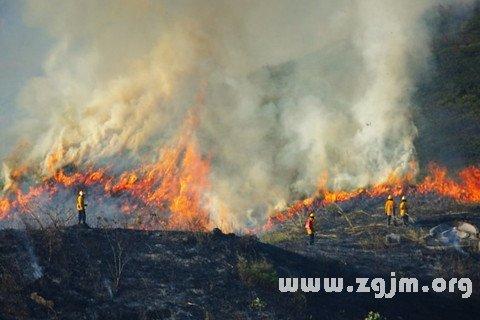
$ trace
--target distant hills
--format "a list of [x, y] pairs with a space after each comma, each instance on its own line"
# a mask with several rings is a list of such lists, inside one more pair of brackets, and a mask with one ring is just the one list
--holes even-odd
[[412, 103], [415, 107], [413, 119], [418, 130], [418, 138], [414, 141], [421, 168], [425, 168], [426, 164], [433, 160], [454, 170], [470, 165], [480, 165], [480, 5], [478, 1], [473, 7], [451, 6], [440, 6], [433, 16], [428, 20], [431, 28], [431, 56], [429, 62], [429, 70], [418, 76]]

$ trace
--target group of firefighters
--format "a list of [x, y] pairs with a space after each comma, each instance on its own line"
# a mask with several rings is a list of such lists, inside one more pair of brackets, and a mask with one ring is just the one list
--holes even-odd
[[[80, 190], [76, 199], [76, 208], [78, 212], [78, 225], [86, 225], [86, 214], [85, 210], [87, 205], [85, 201], [85, 192], [82, 190]], [[387, 226], [391, 225], [393, 219], [393, 224], [396, 225], [396, 209], [395, 202], [392, 196], [390, 194], [386, 201], [384, 209], [387, 219]], [[305, 224], [305, 228], [307, 233], [309, 237], [309, 244], [312, 245], [314, 244], [315, 236], [315, 215], [311, 212]], [[402, 195], [401, 201], [399, 205], [399, 216], [405, 226], [407, 226], [409, 222], [408, 208], [407, 203], [406, 197]]]
[[[387, 218], [387, 226], [391, 225], [393, 219], [393, 224], [396, 225], [396, 206], [393, 198], [390, 194], [385, 203], [384, 211]], [[305, 224], [305, 228], [307, 233], [309, 237], [309, 244], [312, 245], [314, 244], [315, 234], [315, 225], [314, 227], [315, 218], [314, 214], [310, 213]], [[406, 197], [402, 196], [399, 206], [399, 216], [405, 226], [409, 225], [409, 218], [407, 202]]]

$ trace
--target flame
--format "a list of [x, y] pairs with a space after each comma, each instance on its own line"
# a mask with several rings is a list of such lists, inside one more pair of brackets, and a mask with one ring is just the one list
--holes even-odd
[[343, 190], [331, 190], [327, 187], [328, 183], [328, 178], [326, 173], [322, 174], [318, 181], [318, 190], [314, 196], [302, 201], [296, 201], [285, 210], [276, 212], [269, 217], [263, 229], [268, 230], [278, 223], [284, 222], [296, 216], [313, 211], [316, 207], [353, 200], [360, 197], [377, 198], [385, 198], [389, 195], [397, 197], [403, 195], [418, 194], [422, 195], [431, 194], [435, 194], [442, 197], [450, 198], [460, 203], [471, 204], [480, 203], [480, 168], [475, 166], [468, 167], [460, 171], [455, 179], [449, 177], [447, 169], [434, 163], [428, 164], [428, 174], [420, 183], [415, 184], [414, 178], [417, 171], [417, 167], [415, 163], [411, 163], [409, 171], [403, 175], [392, 173], [382, 182], [367, 188], [361, 188], [349, 191]]
[[462, 170], [458, 173], [459, 179], [456, 181], [448, 177], [448, 173], [446, 169], [433, 163], [429, 165], [429, 173], [430, 173], [418, 187], [418, 190], [423, 193], [432, 192], [455, 199], [462, 202], [475, 203], [480, 202], [480, 168], [473, 166], [468, 167]]
[[[52, 198], [60, 189], [77, 190], [90, 187], [102, 190], [105, 196], [114, 197], [120, 194], [128, 195], [131, 202], [122, 202], [119, 206], [119, 211], [125, 214], [134, 213], [140, 205], [147, 206], [157, 211], [159, 217], [168, 210], [167, 222], [157, 222], [171, 229], [205, 230], [210, 227], [208, 212], [205, 208], [207, 204], [204, 195], [208, 192], [209, 186], [210, 164], [201, 154], [198, 143], [193, 132], [196, 122], [195, 118], [191, 112], [186, 118], [184, 125], [174, 145], [162, 148], [159, 153], [160, 157], [157, 163], [143, 165], [134, 170], [123, 172], [117, 179], [109, 175], [106, 168], [97, 169], [89, 168], [84, 173], [80, 172], [66, 173], [63, 169], [55, 170], [52, 176], [39, 184], [31, 187], [25, 193], [21, 189], [8, 193], [0, 198], [0, 219], [6, 219], [12, 211], [18, 211], [22, 213], [29, 212], [31, 203], [35, 200], [43, 197]], [[52, 153], [47, 159], [47, 168], [53, 168], [62, 161], [63, 150]], [[145, 222], [144, 228], [157, 228], [149, 222]]]
[[0, 199], [0, 219], [2, 219], [6, 218], [7, 215], [11, 208], [11, 205], [8, 199]]
[[[137, 227], [147, 229], [166, 228], [171, 229], [206, 230], [217, 224], [233, 231], [226, 207], [222, 206], [215, 208], [220, 221], [211, 222], [208, 209], [212, 207], [205, 195], [210, 194], [210, 161], [202, 155], [194, 130], [198, 122], [192, 111], [187, 116], [179, 133], [170, 144], [159, 149], [159, 158], [157, 162], [143, 164], [134, 169], [125, 171], [116, 177], [109, 172], [108, 168], [87, 168], [82, 172], [56, 168], [64, 162], [65, 149], [59, 148], [50, 154], [45, 162], [47, 169], [53, 171], [49, 177], [23, 191], [22, 186], [33, 171], [26, 167], [18, 168], [9, 172], [9, 189], [0, 199], [0, 220], [7, 219], [13, 212], [26, 213], [36, 209], [32, 204], [36, 201], [49, 201], [61, 191], [69, 194], [72, 198], [72, 210], [74, 210], [74, 195], [78, 190], [86, 188], [94, 190], [97, 194], [96, 200], [102, 201], [102, 197], [111, 199], [118, 198], [118, 213], [136, 216]], [[480, 203], [480, 168], [473, 166], [461, 170], [455, 178], [450, 177], [446, 168], [433, 163], [428, 166], [428, 175], [419, 183], [415, 183], [417, 168], [414, 162], [406, 174], [391, 173], [381, 182], [372, 186], [351, 190], [332, 190], [329, 186], [329, 179], [326, 172], [319, 177], [317, 191], [310, 197], [293, 202], [289, 207], [282, 211], [278, 210], [267, 219], [264, 230], [320, 207], [356, 199], [360, 197], [375, 198], [383, 198], [390, 194], [396, 196], [407, 194], [435, 194], [464, 203]]]

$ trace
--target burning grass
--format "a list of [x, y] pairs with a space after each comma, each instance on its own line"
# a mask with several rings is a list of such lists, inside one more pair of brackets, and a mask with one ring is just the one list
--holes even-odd
[[[8, 191], [0, 199], [0, 220], [6, 221], [13, 220], [15, 215], [27, 216], [42, 228], [47, 224], [62, 226], [75, 220], [74, 202], [76, 190], [88, 189], [87, 201], [95, 204], [94, 216], [109, 217], [109, 221], [118, 221], [124, 227], [152, 230], [174, 229], [180, 230], [204, 231], [212, 228], [219, 221], [212, 221], [210, 215], [211, 204], [207, 196], [210, 191], [210, 161], [201, 155], [198, 143], [188, 122], [172, 146], [161, 148], [159, 161], [117, 174], [106, 168], [90, 168], [83, 172], [71, 167], [55, 170], [49, 179], [32, 185], [28, 169], [14, 171]], [[369, 212], [375, 211], [382, 207], [384, 199], [389, 193], [397, 197], [405, 194], [418, 209], [422, 204], [429, 207], [435, 206], [444, 208], [446, 204], [471, 204], [480, 202], [480, 168], [470, 166], [459, 172], [455, 179], [450, 178], [445, 168], [432, 164], [429, 168], [429, 173], [419, 184], [414, 184], [413, 173], [408, 173], [400, 178], [392, 174], [383, 182], [373, 186], [349, 191], [329, 189], [327, 176], [320, 179], [318, 190], [313, 196], [293, 203], [285, 210], [274, 212], [267, 220], [263, 227], [246, 230], [256, 232], [269, 230], [288, 221], [298, 224], [297, 229], [302, 230], [302, 222], [293, 218], [324, 208], [333, 215], [341, 217], [349, 223], [349, 215], [344, 213], [356, 209], [365, 210]], [[293, 235], [277, 233], [274, 238], [265, 239], [270, 242], [280, 242]], [[54, 169], [58, 158], [62, 158], [61, 151], [52, 155], [49, 164]], [[232, 213], [223, 213], [225, 219]], [[412, 172], [416, 171], [412, 165]]]
[[438, 210], [453, 208], [457, 209], [461, 205], [469, 206], [480, 202], [480, 168], [472, 166], [461, 170], [455, 179], [449, 177], [447, 169], [431, 163], [428, 170], [429, 174], [418, 184], [413, 184], [413, 179], [409, 174], [402, 178], [389, 177], [386, 182], [367, 188], [362, 188], [350, 191], [333, 191], [328, 189], [325, 182], [321, 182], [318, 191], [313, 197], [295, 202], [285, 210], [277, 212], [269, 218], [263, 230], [269, 230], [280, 224], [297, 216], [304, 216], [308, 213], [315, 212], [320, 208], [324, 208], [329, 213], [344, 217], [348, 221], [348, 215], [343, 214], [345, 210], [349, 211], [356, 210], [374, 212], [382, 210], [384, 201], [389, 194], [397, 198], [404, 195], [408, 198], [410, 203], [414, 203], [415, 211], [423, 207], [431, 213], [433, 207]]

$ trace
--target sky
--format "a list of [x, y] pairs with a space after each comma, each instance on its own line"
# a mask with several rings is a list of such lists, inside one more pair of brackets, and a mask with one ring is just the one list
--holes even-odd
[[16, 105], [17, 96], [27, 81], [32, 77], [37, 76], [42, 74], [42, 65], [53, 41], [43, 29], [30, 27], [25, 23], [22, 14], [23, 1], [5, 0], [0, 0], [0, 125], [5, 125], [11, 122], [14, 112], [12, 112]]

